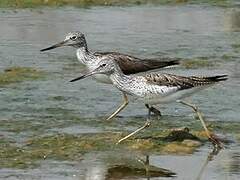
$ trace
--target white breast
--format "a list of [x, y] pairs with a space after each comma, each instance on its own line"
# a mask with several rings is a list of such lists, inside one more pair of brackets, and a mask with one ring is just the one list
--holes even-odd
[[179, 97], [175, 96], [179, 88], [180, 87], [174, 86], [176, 87], [161, 86], [153, 84], [149, 84], [144, 77], [138, 76], [133, 77], [128, 80], [123, 81], [123, 79], [116, 76], [111, 78], [113, 80], [115, 85], [121, 90], [127, 92], [127, 93], [136, 97], [142, 100], [146, 104], [152, 104], [152, 105], [156, 104], [169, 102], [174, 101], [179, 98], [180, 98], [180, 94]]

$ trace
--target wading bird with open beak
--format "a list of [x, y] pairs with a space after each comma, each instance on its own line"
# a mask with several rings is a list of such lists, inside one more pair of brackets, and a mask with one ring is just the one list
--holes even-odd
[[108, 75], [114, 85], [121, 91], [129, 95], [135, 96], [143, 101], [149, 108], [147, 120], [145, 124], [132, 133], [121, 139], [117, 142], [119, 143], [137, 133], [145, 128], [149, 127], [150, 123], [150, 110], [153, 105], [159, 104], [163, 104], [171, 102], [178, 102], [190, 107], [196, 112], [209, 139], [213, 143], [214, 147], [221, 148], [223, 147], [221, 141], [213, 134], [208, 130], [206, 125], [201, 114], [196, 106], [182, 100], [198, 91], [208, 87], [218, 82], [227, 80], [227, 75], [222, 75], [202, 77], [194, 76], [180, 76], [171, 74], [161, 73], [151, 73], [144, 75], [127, 75], [123, 73], [119, 65], [113, 60], [109, 59], [100, 61], [97, 65], [95, 69], [86, 74], [72, 80], [70, 81], [73, 82], [82, 79], [86, 77], [98, 74], [103, 74]]
[[[104, 59], [114, 59], [119, 66], [122, 72], [127, 75], [129, 74], [133, 74], [147, 71], [165, 67], [179, 64], [179, 60], [177, 59], [164, 58], [158, 59], [142, 59], [132, 56], [116, 52], [97, 52], [93, 53], [88, 49], [86, 40], [84, 34], [80, 32], [72, 32], [67, 34], [64, 41], [61, 42], [39, 51], [46, 51], [60, 47], [65, 46], [70, 46], [76, 48], [77, 50], [76, 54], [78, 59], [82, 64], [86, 65], [87, 69], [90, 71], [94, 70], [99, 62]], [[109, 120], [116, 116], [117, 114], [127, 106], [128, 102], [128, 98], [125, 92], [123, 92], [124, 103], [106, 119]], [[93, 76], [95, 80], [99, 81], [99, 82], [111, 84], [112, 83], [108, 76], [104, 74], [97, 74]], [[150, 111], [157, 115], [161, 115], [160, 111], [151, 106]]]

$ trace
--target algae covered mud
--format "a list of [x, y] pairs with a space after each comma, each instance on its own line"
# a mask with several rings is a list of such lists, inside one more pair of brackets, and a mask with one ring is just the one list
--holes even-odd
[[[0, 98], [0, 179], [7, 179], [148, 179], [239, 179], [240, 149], [239, 103], [240, 79], [239, 67], [240, 49], [240, 34], [239, 9], [207, 6], [184, 5], [184, 6], [167, 6], [155, 7], [149, 6], [127, 7], [102, 7], [87, 9], [65, 7], [57, 9], [45, 8], [37, 9], [0, 9], [1, 32], [0, 41], [0, 89], [1, 93]], [[149, 129], [122, 144], [114, 145], [117, 140], [143, 124], [145, 120], [145, 107], [137, 101], [132, 103], [113, 122], [105, 122], [104, 118], [115, 109], [121, 98], [121, 94], [116, 90], [106, 85], [96, 83], [90, 79], [77, 83], [68, 83], [71, 79], [80, 73], [84, 67], [77, 62], [74, 49], [68, 48], [60, 48], [47, 53], [40, 53], [39, 50], [63, 39], [66, 33], [75, 30], [85, 32], [88, 42], [89, 48], [97, 51], [118, 51], [141, 57], [153, 57], [166, 56], [182, 58], [182, 63], [181, 67], [163, 70], [168, 72], [185, 75], [194, 74], [200, 75], [223, 74], [229, 74], [229, 80], [197, 94], [192, 98], [193, 102], [199, 106], [207, 121], [209, 128], [214, 130], [224, 141], [226, 148], [214, 156], [211, 147], [202, 131], [200, 123], [194, 116], [190, 109], [176, 104], [160, 106], [163, 115], [160, 120], [155, 120]], [[188, 127], [190, 131], [178, 131], [173, 133], [171, 129]]]
[[198, 4], [205, 4], [215, 6], [225, 7], [229, 7], [233, 6], [237, 4], [237, 0], [1, 0], [0, 5], [0, 7], [15, 8], [34, 8], [47, 6], [56, 7], [65, 6], [84, 7], [105, 6], [127, 6], [146, 5], [177, 5]]

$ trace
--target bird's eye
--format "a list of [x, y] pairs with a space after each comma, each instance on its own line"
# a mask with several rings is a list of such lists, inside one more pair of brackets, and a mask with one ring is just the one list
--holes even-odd
[[74, 40], [78, 39], [77, 38], [77, 36], [73, 36], [69, 39]]
[[102, 64], [102, 67], [105, 67], [106, 65], [107, 64]]

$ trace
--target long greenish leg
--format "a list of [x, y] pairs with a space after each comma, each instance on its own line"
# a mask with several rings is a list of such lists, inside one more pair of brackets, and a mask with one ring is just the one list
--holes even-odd
[[144, 125], [133, 132], [124, 137], [117, 142], [116, 144], [118, 144], [134, 135], [137, 133], [150, 126], [151, 123], [150, 118], [150, 114], [151, 112], [149, 108], [148, 110], [148, 114], [147, 119]]
[[146, 155], [146, 160], [140, 159], [139, 157], [138, 161], [143, 164], [144, 167], [146, 171], [146, 176], [149, 177], [149, 166], [150, 168], [149, 161], [149, 155]]
[[161, 112], [157, 109], [152, 106], [150, 106], [147, 104], [144, 105], [149, 109], [150, 109], [150, 111], [154, 113], [158, 118], [159, 120], [161, 116]]
[[106, 120], [108, 121], [115, 117], [118, 113], [124, 109], [128, 104], [129, 103], [127, 95], [124, 93], [123, 94], [124, 100], [122, 105], [121, 103], [121, 106], [109, 116]]
[[206, 160], [200, 170], [196, 179], [197, 180], [201, 180], [202, 178], [202, 176], [209, 162], [213, 160], [214, 156], [217, 156], [221, 149], [217, 148], [214, 147], [210, 153], [208, 155]]
[[213, 143], [214, 147], [220, 148], [220, 149], [224, 147], [222, 143], [217, 137], [217, 136], [211, 133], [208, 129], [201, 113], [196, 106], [190, 103], [180, 100], [176, 101], [187, 106], [191, 107], [197, 115], [202, 124], [203, 127], [205, 131], [207, 136], [212, 143]]

